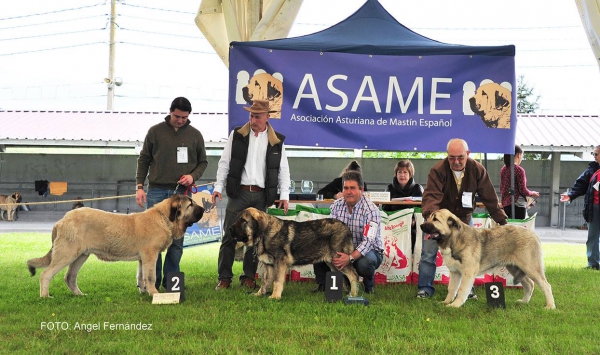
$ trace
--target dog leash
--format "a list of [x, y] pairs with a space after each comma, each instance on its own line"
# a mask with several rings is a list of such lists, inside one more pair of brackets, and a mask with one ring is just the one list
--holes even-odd
[[[195, 194], [199, 192], [198, 187], [198, 186], [194, 184], [190, 184], [186, 189], [184, 193], [186, 196], [190, 193]], [[177, 192], [181, 184], [177, 183], [176, 187], [173, 193], [174, 196]]]

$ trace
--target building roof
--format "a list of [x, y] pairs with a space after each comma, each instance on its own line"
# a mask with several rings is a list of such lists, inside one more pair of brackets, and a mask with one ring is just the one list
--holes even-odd
[[[140, 148], [147, 132], [151, 126], [161, 122], [168, 113], [164, 112], [125, 112], [103, 111], [20, 111], [0, 110], [0, 148], [4, 146], [60, 146], [85, 147]], [[528, 152], [544, 152], [587, 153], [600, 143], [600, 115], [539, 115], [519, 114], [515, 143], [520, 145]], [[223, 147], [228, 137], [228, 115], [224, 113], [191, 113], [190, 118], [191, 124], [202, 132], [207, 147]]]
[[548, 115], [526, 114], [518, 114], [518, 119], [515, 143], [519, 145], [528, 152], [554, 152], [577, 153], [586, 153], [592, 151], [594, 147], [600, 144], [600, 117], [597, 115]]
[[[117, 148], [140, 147], [150, 127], [163, 121], [168, 112], [125, 112], [103, 111], [0, 111], [0, 145], [41, 146], [115, 147]], [[227, 114], [219, 113], [192, 113], [189, 118], [191, 125], [200, 130], [207, 145], [223, 146], [228, 137], [227, 126]]]

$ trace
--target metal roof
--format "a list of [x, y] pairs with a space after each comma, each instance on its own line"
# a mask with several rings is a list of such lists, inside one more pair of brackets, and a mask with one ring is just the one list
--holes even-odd
[[[0, 145], [41, 146], [118, 147], [141, 147], [147, 132], [150, 127], [163, 121], [168, 112], [124, 112], [102, 111], [0, 111]], [[228, 137], [227, 114], [219, 113], [192, 113], [189, 118], [191, 125], [200, 130], [207, 146], [223, 146]]]
[[552, 152], [585, 153], [592, 151], [595, 146], [600, 145], [600, 117], [597, 115], [546, 115], [518, 114], [517, 129], [515, 143], [520, 145], [528, 152]]
[[[163, 120], [168, 112], [125, 112], [103, 111], [20, 111], [0, 110], [0, 146], [67, 146], [90, 147], [140, 147], [149, 128]], [[600, 144], [600, 117], [596, 115], [541, 115], [519, 114], [515, 142], [520, 145], [528, 152], [549, 152], [586, 153], [592, 151], [595, 146]], [[202, 132], [207, 147], [223, 147], [228, 135], [228, 115], [224, 113], [191, 113], [190, 118], [191, 124]]]

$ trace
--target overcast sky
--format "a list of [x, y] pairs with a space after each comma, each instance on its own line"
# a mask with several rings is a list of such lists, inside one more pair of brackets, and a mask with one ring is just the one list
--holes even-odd
[[[540, 114], [600, 114], [600, 72], [584, 32], [574, 1], [560, 0], [507, 0], [500, 2], [461, 0], [422, 0], [416, 1], [380, 0], [381, 4], [401, 23], [417, 33], [442, 42], [469, 45], [516, 45], [516, 76], [524, 75], [526, 81], [540, 97]], [[35, 0], [3, 2], [0, 14], [0, 109], [34, 110], [104, 110], [107, 106], [107, 88], [103, 81], [108, 75], [108, 17], [111, 1], [83, 0], [41, 1]], [[115, 89], [114, 109], [121, 111], [167, 111], [173, 97], [185, 96], [190, 99], [196, 112], [227, 112], [227, 70], [193, 22], [201, 0], [130, 0], [117, 3], [117, 20], [115, 76], [123, 78], [123, 85]], [[289, 37], [312, 33], [329, 27], [349, 16], [363, 4], [364, 0], [305, 0]]]

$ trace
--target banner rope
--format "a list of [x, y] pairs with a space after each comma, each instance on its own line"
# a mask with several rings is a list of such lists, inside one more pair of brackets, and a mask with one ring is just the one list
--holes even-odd
[[[37, 205], [67, 203], [84, 202], [106, 200], [123, 198], [136, 197], [136, 194], [130, 194], [128, 195], [114, 196], [100, 197], [96, 198], [78, 199], [58, 201], [29, 202], [13, 203], [8, 204], [6, 203], [0, 204], [0, 206], [10, 206], [33, 205]], [[210, 182], [205, 184], [197, 185], [192, 184], [196, 191], [192, 191], [188, 186], [188, 190], [194, 193], [198, 193], [197, 187], [205, 186], [210, 185], [214, 185], [215, 182]]]

